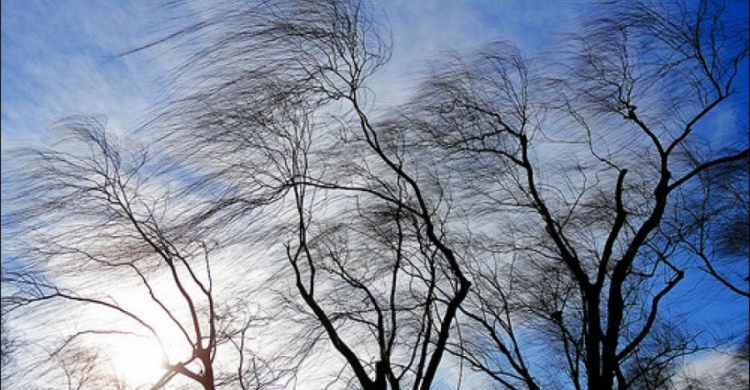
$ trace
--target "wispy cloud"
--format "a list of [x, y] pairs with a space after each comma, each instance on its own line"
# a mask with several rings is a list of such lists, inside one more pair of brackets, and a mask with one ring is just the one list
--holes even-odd
[[[4, 1], [2, 17], [2, 132], [3, 148], [43, 140], [42, 130], [61, 117], [78, 113], [107, 115], [111, 129], [122, 131], [133, 129], [147, 117], [147, 113], [157, 103], [162, 86], [158, 81], [167, 75], [173, 58], [149, 50], [122, 57], [116, 55], [144, 44], [160, 32], [159, 21], [169, 22], [171, 15], [158, 14], [166, 10], [141, 4], [101, 0], [73, 0], [62, 2], [37, 1]], [[406, 97], [411, 88], [410, 80], [446, 50], [467, 51], [493, 40], [507, 40], [515, 43], [528, 55], [542, 56], [558, 42], [558, 38], [575, 23], [573, 2], [512, 0], [444, 1], [432, 0], [416, 1], [382, 0], [381, 5], [392, 27], [394, 49], [392, 61], [373, 86], [380, 103], [390, 105]], [[442, 374], [446, 384], [465, 374], [465, 386], [482, 380], [459, 370], [456, 365], [446, 365]], [[714, 371], [722, 364], [721, 357], [710, 355], [691, 364], [695, 370]], [[732, 111], [718, 121], [736, 120]], [[225, 260], [227, 268], [237, 265]], [[741, 311], [742, 319], [746, 318], [746, 311]]]
[[125, 57], [115, 56], [145, 41], [158, 15], [153, 12], [157, 8], [126, 2], [92, 1], [73, 0], [64, 2], [20, 1], [3, 2], [2, 24], [2, 134], [4, 147], [12, 146], [22, 139], [40, 139], [42, 130], [61, 117], [78, 113], [107, 115], [114, 128], [128, 128], [134, 126], [156, 97], [155, 80], [166, 69], [163, 62], [140, 53]]
[[498, 40], [511, 42], [518, 46], [528, 55], [541, 55], [558, 41], [558, 36], [574, 22], [574, 2], [506, 0], [454, 1], [449, 2], [433, 0], [407, 2], [395, 0], [384, 0], [379, 3], [387, 17], [392, 30], [393, 44], [393, 55], [383, 74], [373, 83], [380, 102], [389, 105], [406, 97], [406, 90], [410, 89], [411, 81], [444, 53], [452, 51], [466, 53], [489, 42]]
[[[130, 129], [136, 126], [156, 103], [163, 86], [159, 84], [166, 76], [171, 65], [169, 56], [158, 56], [157, 51], [145, 51], [122, 57], [114, 56], [146, 43], [165, 32], [165, 27], [172, 21], [174, 9], [162, 8], [146, 3], [74, 0], [63, 2], [32, 1], [4, 1], [2, 17], [2, 138], [6, 147], [43, 138], [42, 131], [59, 118], [73, 114], [90, 114], [107, 115], [113, 128]], [[513, 41], [530, 52], [542, 50], [555, 40], [555, 34], [573, 19], [569, 5], [548, 1], [529, 3], [521, 0], [444, 2], [440, 1], [405, 2], [393, 0], [383, 0], [380, 5], [388, 16], [393, 31], [394, 49], [392, 60], [375, 88], [379, 95], [390, 100], [403, 96], [404, 87], [410, 78], [444, 50], [466, 50], [496, 39]]]
[[750, 374], [748, 371], [747, 362], [737, 358], [734, 351], [714, 351], [702, 355], [686, 363], [680, 367], [675, 379], [674, 384], [678, 390], [684, 390], [697, 388], [730, 389], [737, 389], [741, 388], [748, 383]]

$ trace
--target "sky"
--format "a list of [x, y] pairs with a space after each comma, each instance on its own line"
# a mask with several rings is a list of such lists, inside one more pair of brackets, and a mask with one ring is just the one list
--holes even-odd
[[[131, 133], [150, 118], [151, 111], [169, 92], [168, 78], [170, 69], [180, 64], [179, 54], [147, 50], [124, 56], [119, 55], [162, 36], [173, 25], [175, 12], [187, 12], [202, 7], [202, 1], [184, 1], [177, 10], [161, 8], [158, 0], [75, 0], [57, 1], [35, 0], [2, 0], [1, 80], [2, 102], [0, 125], [3, 152], [21, 146], [47, 145], [56, 138], [51, 125], [63, 117], [80, 114], [106, 116], [109, 130], [124, 134]], [[552, 42], [555, 26], [562, 28], [572, 14], [560, 5], [566, 2], [540, 1], [531, 6], [526, 0], [478, 1], [415, 1], [383, 0], [380, 4], [392, 27], [393, 47], [392, 60], [373, 83], [379, 103], [391, 106], [406, 97], [413, 77], [424, 68], [425, 62], [446, 50], [464, 51], [493, 39], [509, 40], [536, 49]], [[115, 363], [131, 359], [126, 353], [115, 357]]]
[[55, 121], [67, 115], [84, 114], [108, 115], [113, 124], [124, 128], [134, 126], [136, 117], [142, 116], [154, 98], [153, 80], [155, 67], [149, 66], [145, 58], [110, 59], [119, 52], [138, 42], [139, 32], [147, 30], [147, 22], [138, 15], [149, 14], [146, 6], [130, 2], [120, 2], [102, 1], [71, 1], [59, 2], [2, 0], [2, 139], [4, 148], [23, 142], [38, 140], [45, 129]]
[[[119, 55], [163, 35], [173, 21], [173, 12], [160, 7], [157, 0], [76, 0], [56, 1], [34, 0], [2, 0], [1, 97], [0, 129], [3, 150], [19, 146], [46, 143], [50, 140], [49, 127], [57, 120], [69, 115], [86, 114], [107, 116], [109, 128], [121, 133], [130, 133], [148, 120], [152, 110], [168, 92], [169, 86], [164, 84], [170, 69], [179, 63], [179, 53], [161, 53], [149, 49], [124, 56]], [[381, 0], [380, 5], [390, 21], [394, 43], [392, 60], [372, 84], [378, 100], [387, 106], [405, 98], [413, 76], [423, 69], [424, 64], [444, 50], [465, 51], [493, 40], [513, 41], [528, 55], [544, 55], [562, 34], [576, 23], [572, 0], [498, 0], [417, 1]], [[747, 316], [747, 309], [729, 312], [732, 323], [742, 325]], [[710, 305], [713, 296], [691, 291], [695, 299]], [[187, 10], [198, 1], [187, 1], [181, 7]], [[725, 311], [718, 307], [710, 315], [725, 315]]]
[[[69, 115], [83, 114], [106, 115], [112, 127], [125, 131], [137, 127], [164, 94], [164, 79], [177, 60], [171, 56], [150, 51], [140, 52], [122, 57], [117, 55], [157, 38], [172, 19], [172, 12], [158, 6], [156, 1], [71, 0], [67, 1], [17, 0], [2, 0], [2, 110], [1, 121], [3, 148], [44, 139], [43, 133], [54, 121]], [[380, 78], [388, 81], [377, 86], [381, 100], [391, 100], [385, 96], [398, 96], [410, 77], [423, 68], [423, 63], [443, 50], [465, 50], [493, 39], [511, 40], [523, 47], [538, 49], [552, 41], [556, 30], [572, 19], [572, 12], [565, 7], [566, 2], [509, 0], [497, 1], [412, 1], [386, 0], [381, 3], [393, 29], [394, 49], [392, 60]]]

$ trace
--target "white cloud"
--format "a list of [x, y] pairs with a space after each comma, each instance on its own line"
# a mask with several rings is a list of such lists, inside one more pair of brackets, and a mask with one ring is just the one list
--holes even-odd
[[43, 137], [42, 131], [59, 118], [75, 114], [92, 114], [107, 115], [114, 128], [132, 128], [144, 118], [146, 110], [152, 105], [157, 94], [156, 78], [167, 69], [165, 62], [143, 52], [117, 59], [117, 54], [142, 44], [148, 37], [149, 25], [158, 20], [159, 15], [149, 6], [107, 1], [70, 1], [62, 2], [3, 2], [2, 25], [2, 135], [4, 148], [23, 142], [33, 142]]
[[750, 380], [750, 370], [748, 372], [747, 361], [739, 360], [732, 351], [714, 351], [702, 355], [693, 360], [686, 362], [679, 370], [674, 381], [677, 390], [693, 389], [696, 384], [701, 388], [723, 389], [728, 390], [745, 388]]
[[[161, 85], [177, 55], [150, 50], [119, 58], [112, 57], [163, 35], [173, 23], [175, 9], [125, 2], [72, 0], [64, 2], [16, 1], [3, 3], [2, 26], [3, 41], [2, 80], [2, 136], [4, 148], [22, 143], [37, 142], [44, 137], [42, 130], [61, 117], [73, 114], [98, 114], [107, 116], [112, 127], [129, 130], [141, 123], [156, 103], [165, 86]], [[394, 51], [392, 60], [383, 76], [376, 80], [375, 90], [386, 104], [405, 96], [404, 87], [415, 73], [446, 49], [465, 50], [495, 39], [511, 40], [531, 50], [542, 48], [554, 39], [555, 30], [571, 20], [569, 7], [550, 1], [535, 2], [531, 5], [521, 0], [505, 0], [500, 3], [486, 0], [446, 2], [430, 0], [409, 2], [383, 0], [380, 5], [388, 16], [393, 30]], [[185, 10], [200, 11], [200, 2], [187, 3]]]
[[434, 0], [414, 1], [383, 0], [378, 3], [388, 17], [393, 34], [393, 56], [385, 70], [373, 83], [380, 104], [392, 105], [405, 98], [416, 76], [447, 51], [465, 53], [492, 41], [501, 40], [515, 43], [528, 55], [541, 55], [555, 43], [558, 35], [573, 23], [573, 6], [568, 2], [510, 0], [496, 1], [486, 0], [438, 1]]

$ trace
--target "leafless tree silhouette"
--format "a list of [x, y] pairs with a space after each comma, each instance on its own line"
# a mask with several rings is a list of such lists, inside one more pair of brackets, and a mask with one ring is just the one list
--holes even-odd
[[278, 218], [268, 226], [276, 242], [261, 241], [287, 260], [285, 268], [274, 274], [279, 291], [293, 281], [296, 292], [281, 294], [278, 299], [298, 321], [310, 322], [323, 333], [300, 338], [303, 352], [325, 340], [346, 362], [347, 373], [334, 375], [355, 388], [377, 389], [409, 387], [423, 390], [432, 387], [460, 305], [468, 293], [469, 282], [442, 226], [448, 211], [438, 184], [429, 179], [429, 171], [420, 171], [429, 163], [398, 149], [398, 134], [383, 134], [373, 124], [368, 109], [367, 79], [389, 59], [390, 47], [373, 9], [359, 1], [290, 1], [259, 4], [230, 11], [222, 10], [203, 24], [182, 31], [171, 38], [188, 39], [203, 31], [211, 31], [216, 40], [179, 71], [207, 83], [198, 92], [175, 102], [155, 124], [165, 130], [165, 150], [182, 157], [174, 168], [196, 179], [189, 185], [208, 199], [204, 214], [195, 220], [195, 224], [215, 233], [232, 222], [244, 223], [259, 210], [273, 208]]
[[[252, 324], [248, 320], [237, 330], [221, 321], [220, 303], [215, 302], [210, 260], [213, 244], [190, 234], [173, 210], [180, 207], [169, 194], [167, 183], [162, 181], [155, 186], [149, 171], [147, 150], [141, 149], [129, 150], [106, 131], [101, 119], [77, 116], [60, 122], [57, 131], [68, 136], [52, 149], [34, 149], [16, 150], [13, 156], [22, 172], [9, 171], [17, 187], [13, 197], [8, 202], [13, 208], [4, 222], [23, 244], [11, 250], [23, 267], [3, 272], [3, 315], [10, 317], [34, 315], [47, 318], [38, 326], [48, 327], [61, 320], [62, 313], [55, 310], [61, 307], [88, 319], [89, 323], [74, 323], [76, 331], [40, 330], [40, 335], [51, 339], [56, 331], [63, 331], [52, 355], [65, 370], [70, 369], [83, 376], [82, 369], [93, 368], [93, 359], [79, 347], [67, 354], [68, 346], [94, 335], [110, 335], [114, 337], [147, 337], [162, 346], [164, 375], [152, 385], [159, 389], [178, 375], [199, 383], [204, 389], [214, 389], [217, 377], [214, 366], [218, 345], [232, 340], [237, 331], [244, 335]], [[97, 317], [108, 318], [114, 314], [127, 324], [120, 325], [97, 321]], [[166, 349], [164, 342], [176, 343], [181, 351], [180, 357]], [[84, 386], [85, 376], [77, 379], [79, 387]], [[137, 296], [134, 302], [129, 296]]]
[[[733, 24], [722, 3], [706, 0], [694, 7], [669, 3], [602, 1], [586, 19], [590, 21], [551, 58], [528, 59], [509, 42], [493, 42], [470, 54], [451, 54], [434, 62], [407, 104], [381, 111], [372, 92], [372, 76], [390, 60], [391, 48], [385, 16], [369, 2], [354, 0], [290, 0], [223, 3], [196, 9], [200, 21], [137, 50], [198, 47], [173, 76], [174, 96], [142, 130], [157, 153], [117, 144], [96, 119], [78, 118], [63, 123], [75, 142], [47, 150], [22, 150], [13, 212], [3, 223], [18, 229], [22, 272], [4, 274], [4, 309], [22, 316], [55, 299], [108, 309], [137, 325], [137, 332], [162, 341], [177, 334], [190, 351], [179, 357], [165, 356], [165, 374], [152, 388], [160, 388], [178, 375], [205, 389], [291, 387], [428, 390], [462, 380], [440, 371], [448, 358], [468, 367], [501, 389], [654, 389], [672, 386], [683, 357], [702, 348], [698, 331], [679, 324], [677, 315], [661, 315], [688, 274], [703, 272], [740, 297], [749, 296], [739, 270], [746, 260], [748, 141], [738, 148], [706, 140], [714, 117], [746, 87], [747, 23]], [[96, 287], [106, 278], [126, 292], [126, 275], [131, 275], [170, 328]], [[234, 296], [216, 295], [214, 287], [229, 273], [239, 288]], [[63, 342], [104, 330], [93, 326]], [[177, 291], [168, 302], [162, 288]], [[211, 271], [224, 263], [224, 274]]]
[[[454, 353], [509, 388], [538, 388], [545, 367], [530, 368], [529, 357], [541, 354], [539, 347], [522, 348], [521, 335], [533, 330], [563, 356], [552, 370], [568, 373], [567, 387], [597, 389], [632, 388], [638, 372], [625, 373], [625, 367], [664, 366], [696, 346], [663, 338], [677, 335], [658, 330], [660, 306], [690, 269], [699, 266], [739, 296], [749, 296], [737, 274], [724, 278], [714, 267], [722, 240], [708, 236], [728, 220], [747, 228], [742, 216], [746, 201], [748, 149], [716, 151], [700, 145], [700, 131], [711, 125], [706, 119], [742, 87], [734, 82], [748, 55], [747, 30], [742, 21], [733, 26], [719, 3], [704, 0], [697, 8], [641, 2], [607, 2], [606, 17], [596, 15], [556, 66], [532, 65], [511, 44], [491, 44], [471, 57], [448, 59], [425, 78], [420, 94], [406, 106], [398, 127], [413, 130], [414, 145], [432, 145], [448, 161], [464, 197], [475, 202], [465, 208], [493, 228], [485, 236], [474, 234], [476, 265], [471, 272], [477, 280], [471, 299], [462, 309], [475, 336], [485, 334], [478, 340], [455, 342]], [[727, 171], [737, 181], [717, 179], [719, 171]], [[726, 194], [717, 202], [713, 192]], [[661, 342], [645, 347], [656, 336]]]

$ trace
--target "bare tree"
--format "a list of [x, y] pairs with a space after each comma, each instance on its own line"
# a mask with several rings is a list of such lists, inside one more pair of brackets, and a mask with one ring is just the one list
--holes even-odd
[[[481, 238], [485, 246], [475, 248], [478, 266], [474, 270], [477, 296], [463, 307], [469, 327], [484, 338], [456, 345], [455, 353], [508, 388], [538, 388], [545, 369], [530, 367], [528, 355], [540, 353], [532, 344], [523, 348], [520, 335], [530, 331], [551, 343], [564, 358], [562, 366], [552, 366], [568, 375], [566, 387], [595, 389], [632, 388], [634, 379], [624, 369], [629, 365], [651, 367], [674, 360], [696, 347], [662, 338], [671, 334], [659, 331], [659, 311], [664, 299], [696, 264], [738, 294], [748, 296], [735, 275], [730, 283], [714, 270], [718, 241], [707, 241], [707, 232], [717, 229], [716, 220], [742, 220], [742, 198], [711, 205], [711, 193], [720, 191], [717, 182], [707, 179], [719, 171], [747, 165], [748, 149], [714, 150], [698, 146], [709, 117], [744, 86], [734, 83], [748, 56], [746, 23], [727, 21], [723, 4], [704, 0], [695, 9], [679, 4], [652, 4], [645, 2], [611, 2], [590, 22], [564, 61], [552, 67], [533, 65], [508, 43], [492, 44], [471, 57], [448, 60], [427, 77], [418, 96], [404, 108], [403, 129], [414, 129], [415, 144], [428, 144], [441, 151], [459, 179], [454, 186], [474, 201], [473, 213], [494, 228]], [[659, 349], [646, 348], [647, 343], [661, 333]], [[747, 188], [747, 176], [739, 173], [737, 188]], [[553, 374], [547, 383], [559, 383]], [[696, 202], [704, 204], [703, 208], [690, 207]]]
[[[176, 337], [190, 350], [178, 358], [167, 357], [165, 374], [153, 387], [157, 389], [179, 375], [206, 389], [227, 385], [246, 389], [266, 386], [381, 389], [438, 388], [447, 353], [501, 388], [648, 389], [669, 386], [682, 358], [700, 348], [695, 331], [675, 326], [676, 317], [659, 315], [669, 296], [692, 270], [704, 271], [738, 295], [748, 296], [735, 267], [716, 258], [731, 241], [718, 226], [739, 222], [746, 199], [748, 151], [705, 142], [707, 121], [733, 99], [748, 56], [747, 25], [727, 23], [722, 5], [706, 0], [695, 6], [603, 1], [581, 33], [554, 59], [530, 60], [510, 43], [490, 43], [470, 56], [452, 55], [437, 61], [409, 102], [395, 110], [379, 112], [368, 82], [391, 57], [385, 19], [369, 2], [354, 0], [283, 0], [250, 2], [230, 1], [197, 10], [201, 20], [139, 50], [201, 43], [174, 75], [175, 96], [142, 131], [151, 133], [159, 155], [126, 154], [95, 120], [66, 122], [80, 149], [26, 152], [16, 216], [7, 221], [22, 234], [24, 264], [35, 266], [2, 281], [16, 288], [2, 303], [18, 314], [29, 314], [29, 306], [60, 299], [110, 309], [156, 339]], [[124, 279], [128, 272], [170, 325], [167, 329], [91, 285], [104, 276]], [[213, 290], [218, 256], [243, 287], [222, 309]], [[161, 293], [161, 279], [177, 293], [172, 303]], [[259, 322], [247, 302], [269, 314]], [[237, 358], [224, 367], [218, 353]]]
[[[63, 120], [56, 129], [68, 137], [51, 149], [28, 149], [14, 151], [19, 171], [10, 171], [9, 183], [17, 187], [13, 197], [7, 204], [13, 208], [4, 221], [4, 227], [13, 231], [18, 245], [9, 249], [20, 266], [3, 274], [3, 314], [30, 328], [35, 316], [41, 322], [34, 343], [51, 338], [57, 344], [52, 355], [64, 370], [94, 369], [94, 362], [80, 353], [81, 347], [68, 351], [71, 345], [81, 345], [79, 340], [104, 335], [115, 337], [145, 337], [159, 344], [165, 373], [151, 385], [159, 389], [178, 375], [195, 382], [205, 389], [214, 389], [217, 375], [214, 363], [219, 345], [231, 339], [235, 324], [226, 325], [221, 319], [215, 299], [210, 260], [214, 245], [191, 234], [174, 212], [188, 204], [178, 204], [171, 197], [166, 182], [153, 183], [153, 167], [148, 164], [148, 152], [144, 149], [129, 151], [105, 130], [103, 122], [97, 118], [78, 117]], [[245, 334], [251, 324], [246, 318], [241, 333]], [[66, 323], [78, 330], [64, 331]], [[82, 387], [85, 376], [76, 379]], [[54, 335], [60, 331], [60, 342]]]
[[[13, 336], [5, 316], [3, 316], [0, 325], [1, 326], [0, 331], [0, 364], [2, 368], [2, 372], [0, 374], [0, 385], [3, 383], [7, 383], [12, 378], [12, 374], [16, 369], [14, 356], [19, 348], [19, 342], [17, 338]], [[2, 388], [6, 388], [4, 385]]]
[[[197, 224], [219, 235], [221, 228], [273, 211], [277, 219], [259, 234], [275, 237], [258, 241], [286, 260], [286, 267], [274, 273], [275, 288], [283, 292], [279, 298], [296, 321], [312, 322], [317, 334], [306, 333], [300, 351], [307, 351], [324, 339], [345, 362], [345, 370], [331, 375], [352, 387], [371, 389], [400, 388], [428, 389], [433, 385], [461, 302], [468, 294], [469, 284], [443, 225], [451, 207], [427, 169], [430, 163], [399, 149], [399, 134], [382, 131], [372, 124], [366, 80], [389, 59], [390, 47], [375, 11], [367, 2], [326, 0], [266, 2], [248, 5], [231, 3], [230, 8], [215, 10], [200, 24], [181, 31], [171, 38], [183, 39], [210, 34], [214, 39], [181, 69], [179, 77], [189, 76], [187, 85], [201, 85], [197, 92], [170, 105], [157, 123], [166, 132], [164, 148], [179, 158], [180, 169], [190, 169], [196, 179], [189, 187], [211, 199]], [[294, 295], [284, 289], [293, 282]]]
[[747, 239], [750, 235], [750, 200], [748, 200], [748, 166], [743, 160], [735, 164], [728, 164], [700, 175], [700, 188], [691, 189], [691, 192], [702, 191], [701, 196], [696, 196], [689, 192], [679, 194], [685, 213], [685, 218], [682, 223], [683, 229], [675, 229], [674, 234], [684, 241], [685, 248], [700, 260], [698, 267], [730, 291], [744, 298], [750, 298], [750, 289], [746, 287], [750, 277], [744, 265], [750, 257], [750, 243]]

